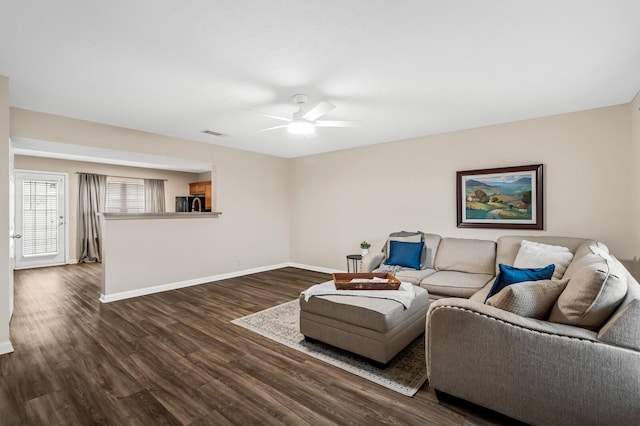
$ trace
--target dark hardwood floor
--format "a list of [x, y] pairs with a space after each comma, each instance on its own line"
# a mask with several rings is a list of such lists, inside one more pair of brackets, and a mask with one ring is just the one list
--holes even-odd
[[433, 391], [426, 385], [411, 399], [317, 360], [230, 323], [234, 319], [296, 298], [306, 287], [329, 279], [326, 274], [288, 268], [106, 304], [99, 303], [101, 272], [98, 263], [17, 271], [15, 275], [15, 308], [11, 326], [11, 339], [16, 352], [0, 357], [0, 425], [150, 425], [311, 424], [482, 425], [503, 423], [505, 419], [479, 409], [438, 402]]

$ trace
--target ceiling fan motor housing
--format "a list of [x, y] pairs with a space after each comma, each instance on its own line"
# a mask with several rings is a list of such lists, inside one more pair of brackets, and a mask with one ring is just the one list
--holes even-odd
[[298, 120], [303, 119], [304, 114], [306, 113], [306, 109], [304, 107], [305, 105], [308, 101], [308, 97], [302, 94], [298, 94], [293, 96], [293, 103], [299, 106], [299, 110], [293, 114], [293, 118], [294, 120]]
[[308, 101], [308, 97], [305, 95], [301, 94], [297, 94], [293, 96], [293, 100], [294, 104], [298, 105], [302, 104], [306, 104]]

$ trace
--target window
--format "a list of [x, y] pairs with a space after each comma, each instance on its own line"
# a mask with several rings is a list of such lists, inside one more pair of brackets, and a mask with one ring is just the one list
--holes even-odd
[[141, 213], [145, 212], [145, 201], [144, 180], [140, 179], [108, 176], [107, 181], [106, 206], [105, 207], [106, 212], [137, 213]]
[[49, 255], [58, 253], [58, 182], [54, 181], [30, 179], [25, 178], [23, 182], [23, 256]]

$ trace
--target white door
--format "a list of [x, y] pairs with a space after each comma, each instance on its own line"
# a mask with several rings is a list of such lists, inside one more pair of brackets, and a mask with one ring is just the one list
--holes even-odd
[[15, 171], [15, 232], [23, 237], [14, 239], [16, 253], [15, 260], [17, 269], [64, 264], [66, 260], [65, 199], [66, 176], [62, 174], [53, 174], [23, 171]]
[[14, 280], [15, 258], [15, 244], [14, 239], [21, 238], [21, 235], [15, 234], [15, 189], [14, 166], [14, 153], [11, 148], [9, 155], [9, 234], [10, 232], [9, 245], [9, 253], [10, 257], [9, 260], [9, 319], [11, 319], [14, 306]]

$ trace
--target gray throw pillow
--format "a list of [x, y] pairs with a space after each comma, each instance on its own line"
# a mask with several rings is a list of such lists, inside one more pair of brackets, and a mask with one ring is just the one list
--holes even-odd
[[538, 280], [513, 284], [506, 287], [488, 299], [486, 304], [504, 310], [514, 313], [521, 316], [539, 319], [546, 319], [555, 303], [567, 284], [567, 280], [560, 281], [552, 280]]

